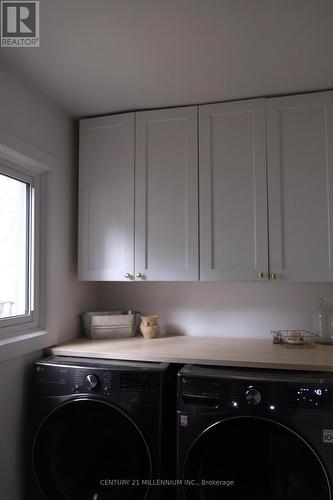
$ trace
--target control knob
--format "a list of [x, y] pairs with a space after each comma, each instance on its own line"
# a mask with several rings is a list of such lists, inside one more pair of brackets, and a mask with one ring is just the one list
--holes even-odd
[[94, 374], [91, 374], [87, 375], [85, 381], [86, 379], [87, 386], [88, 384], [89, 389], [95, 389], [98, 384], [98, 379], [96, 375]]
[[247, 389], [247, 390], [245, 394], [245, 398], [248, 404], [254, 406], [258, 405], [262, 399], [261, 396], [260, 392], [255, 388], [251, 386]]

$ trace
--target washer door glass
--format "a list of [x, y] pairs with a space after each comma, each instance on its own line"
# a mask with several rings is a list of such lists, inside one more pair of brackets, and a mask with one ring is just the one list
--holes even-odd
[[[151, 461], [147, 445], [141, 433], [133, 421], [120, 410], [102, 401], [79, 399], [62, 405], [50, 414], [41, 426], [35, 439], [33, 454], [33, 463], [36, 480], [47, 499], [54, 500], [66, 499], [71, 500], [102, 500], [106, 499], [127, 500], [141, 500], [145, 498], [148, 487], [142, 484], [142, 480], [149, 480], [151, 476]], [[137, 484], [118, 482], [137, 479]]]
[[184, 488], [186, 498], [192, 500], [299, 500], [330, 500], [330, 488], [325, 471], [317, 455], [303, 439], [287, 427], [267, 419], [256, 417], [234, 417], [221, 422], [211, 427], [200, 435], [188, 453], [184, 471], [184, 480], [189, 482]]

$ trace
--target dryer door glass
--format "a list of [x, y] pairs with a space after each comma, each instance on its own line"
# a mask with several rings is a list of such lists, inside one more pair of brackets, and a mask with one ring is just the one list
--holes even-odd
[[330, 487], [323, 465], [312, 448], [299, 436], [288, 428], [268, 419], [256, 417], [235, 417], [223, 421], [209, 428], [199, 436], [187, 456], [184, 472], [184, 480], [195, 481], [195, 485], [190, 483], [184, 487], [186, 499], [193, 500], [315, 500], [330, 500]]
[[[145, 498], [148, 486], [142, 483], [151, 478], [151, 464], [150, 455], [145, 440], [135, 423], [119, 409], [101, 401], [81, 399], [67, 403], [54, 410], [40, 427], [35, 440], [33, 452], [33, 463], [36, 479], [47, 500], [104, 500], [108, 499], [127, 500], [141, 500]], [[139, 481], [135, 484], [131, 483], [132, 478]]]

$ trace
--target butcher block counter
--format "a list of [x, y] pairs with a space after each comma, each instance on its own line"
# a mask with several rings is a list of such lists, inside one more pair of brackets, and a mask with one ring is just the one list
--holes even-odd
[[161, 362], [242, 367], [320, 371], [333, 372], [333, 346], [319, 345], [312, 348], [297, 348], [287, 349], [282, 345], [273, 344], [271, 339], [241, 339], [181, 336], [165, 336], [147, 340], [140, 336], [131, 338], [110, 340], [92, 340], [82, 337], [60, 345], [49, 348], [48, 353], [56, 355], [124, 360]]

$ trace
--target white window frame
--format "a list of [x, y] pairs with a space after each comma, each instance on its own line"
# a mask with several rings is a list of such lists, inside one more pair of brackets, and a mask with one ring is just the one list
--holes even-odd
[[[54, 269], [49, 267], [50, 251], [48, 247], [49, 239], [47, 228], [50, 222], [50, 210], [55, 209], [54, 202], [54, 191], [59, 181], [59, 159], [49, 152], [41, 149], [21, 138], [0, 127], [0, 163], [34, 178], [37, 186], [39, 182], [39, 196], [37, 200], [36, 215], [39, 219], [38, 224], [39, 240], [35, 250], [40, 252], [37, 258], [39, 277], [39, 304], [39, 322], [35, 316], [34, 322], [14, 325], [4, 327], [0, 333], [0, 362], [41, 350], [57, 343], [58, 339], [58, 334], [54, 302], [59, 295], [58, 285]], [[49, 195], [53, 200], [50, 205], [48, 199]], [[48, 263], [48, 272], [44, 269]], [[52, 190], [48, 192], [52, 185]]]
[[42, 309], [40, 280], [41, 274], [41, 184], [41, 174], [34, 173], [12, 162], [0, 159], [0, 173], [22, 182], [29, 184], [31, 188], [31, 197], [29, 205], [29, 223], [30, 227], [29, 232], [29, 247], [28, 252], [29, 258], [28, 269], [29, 283], [28, 300], [30, 312], [26, 314], [0, 319], [0, 339], [7, 338], [22, 333], [31, 332], [41, 328]]

